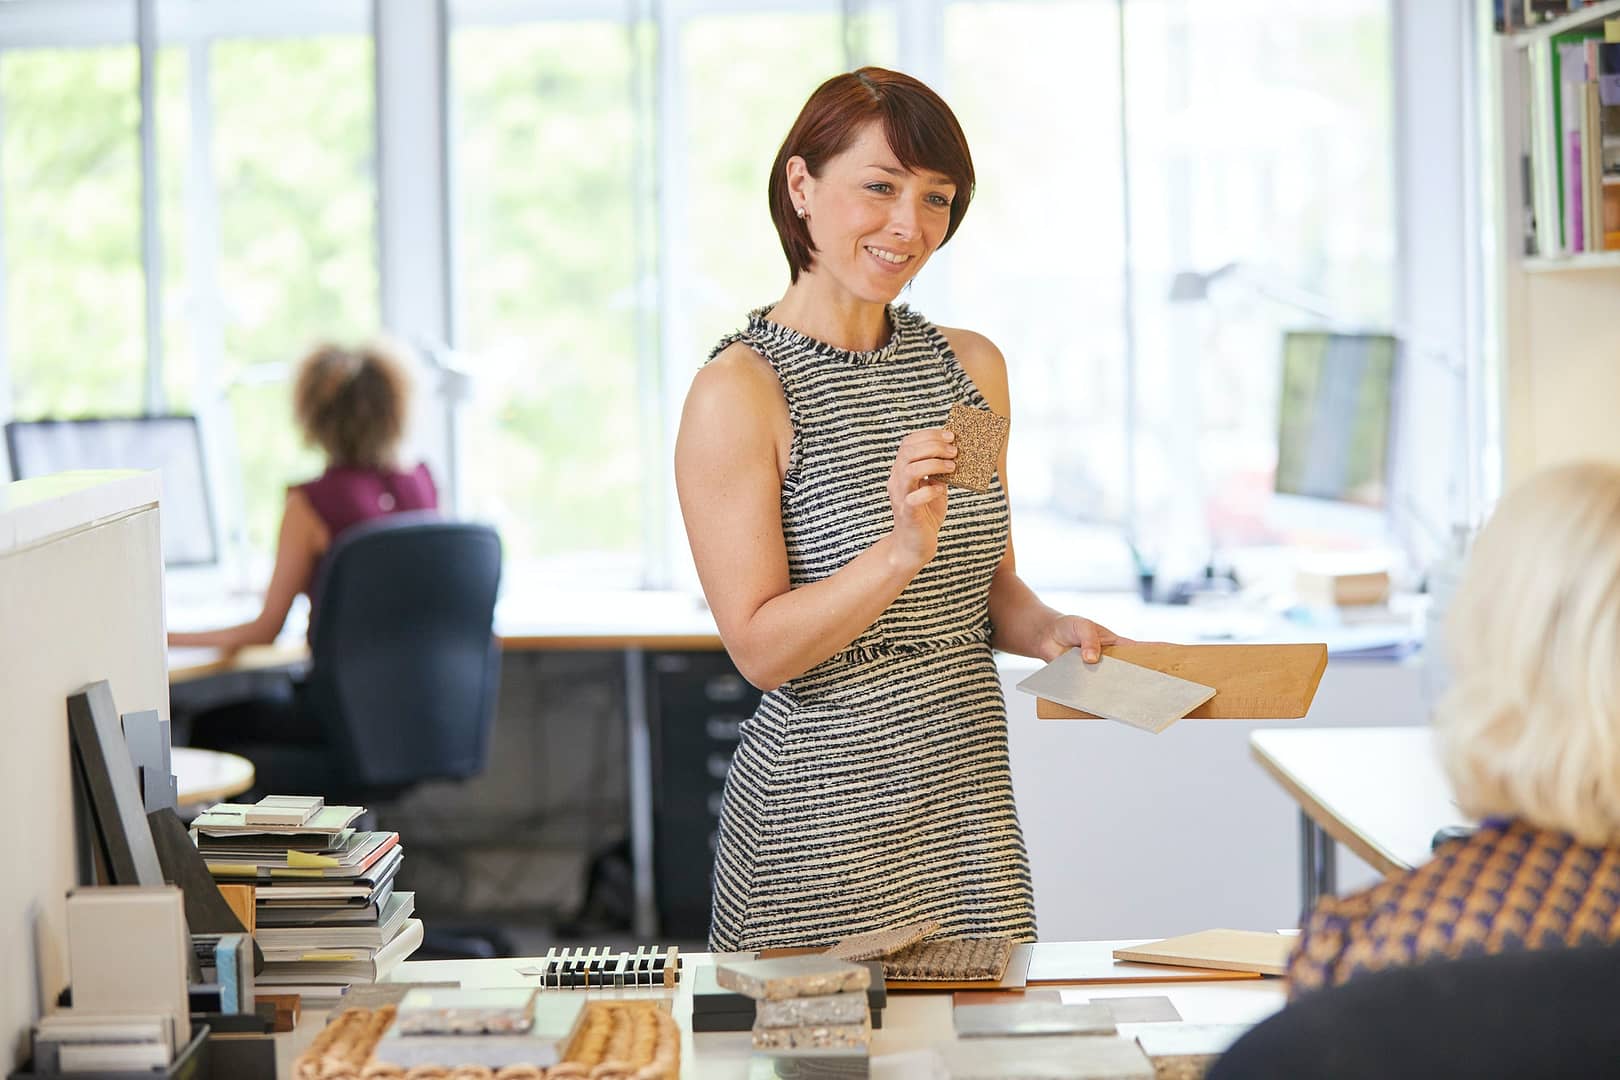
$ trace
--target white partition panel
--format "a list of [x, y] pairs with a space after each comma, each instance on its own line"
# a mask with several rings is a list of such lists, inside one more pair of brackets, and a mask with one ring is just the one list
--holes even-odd
[[0, 1064], [14, 1068], [28, 1053], [28, 1028], [67, 983], [64, 897], [77, 882], [66, 696], [91, 682], [109, 679], [120, 713], [155, 708], [168, 717], [157, 474], [115, 472], [70, 474], [0, 486], [0, 776], [0, 1004], [0, 1032], [6, 1041]]

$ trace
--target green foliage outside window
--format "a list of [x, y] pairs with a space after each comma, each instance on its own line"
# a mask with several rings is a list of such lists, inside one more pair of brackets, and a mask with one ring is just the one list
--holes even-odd
[[136, 52], [127, 46], [76, 50], [41, 49], [0, 53], [0, 191], [4, 191], [2, 240], [5, 271], [5, 351], [10, 372], [13, 413], [20, 419], [107, 414], [130, 415], [141, 411], [145, 353], [140, 227], [139, 112]]

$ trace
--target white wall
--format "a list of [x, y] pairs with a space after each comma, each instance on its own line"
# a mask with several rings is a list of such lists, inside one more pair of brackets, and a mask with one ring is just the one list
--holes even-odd
[[[1183, 721], [1155, 736], [1108, 721], [1036, 720], [1033, 697], [1014, 688], [1032, 668], [1003, 668], [1014, 784], [1034, 875], [1039, 936], [1045, 941], [1166, 936], [1215, 927], [1271, 929], [1296, 926], [1300, 907], [1298, 807], [1249, 755], [1248, 734], [1259, 727], [1395, 726], [1425, 723], [1420, 664], [1330, 661], [1309, 716], [1295, 721]], [[1341, 892], [1368, 884], [1379, 875], [1341, 848], [1338, 881]]]
[[63, 898], [77, 883], [66, 697], [89, 683], [109, 679], [120, 712], [154, 709], [168, 717], [156, 474], [108, 474], [121, 478], [41, 499], [43, 480], [0, 486], [0, 727], [5, 751], [0, 752], [0, 868], [0, 1035], [5, 1041], [0, 1063], [14, 1068], [26, 1055], [28, 1028], [67, 982]]
[[1620, 390], [1620, 269], [1530, 273], [1517, 268], [1510, 270], [1523, 297], [1522, 344], [1509, 353], [1507, 364], [1507, 482], [1509, 487], [1539, 468], [1582, 459], [1620, 461], [1620, 421], [1615, 412]]

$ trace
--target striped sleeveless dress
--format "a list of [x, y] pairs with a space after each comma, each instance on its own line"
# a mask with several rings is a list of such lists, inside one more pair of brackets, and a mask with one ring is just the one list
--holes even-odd
[[[952, 487], [935, 557], [873, 624], [842, 652], [767, 694], [744, 724], [725, 785], [717, 842], [710, 949], [722, 951], [828, 944], [848, 935], [928, 918], [939, 921], [942, 936], [1035, 936], [1031, 875], [1014, 802], [1008, 758], [1005, 705], [990, 645], [988, 586], [1007, 546], [1009, 508], [998, 476], [986, 494]], [[709, 357], [741, 340], [770, 362], [781, 382], [794, 432], [780, 503], [791, 583], [794, 588], [829, 577], [893, 527], [886, 483], [902, 436], [944, 422], [953, 403], [986, 404], [938, 329], [903, 305], [890, 308], [891, 339], [878, 350], [858, 352], [839, 349], [769, 321], [767, 307], [751, 312], [746, 329], [723, 338]]]

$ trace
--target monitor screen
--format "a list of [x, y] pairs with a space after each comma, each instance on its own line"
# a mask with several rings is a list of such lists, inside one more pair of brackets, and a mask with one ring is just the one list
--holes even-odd
[[1393, 412], [1397, 342], [1392, 335], [1306, 331], [1290, 331], [1284, 338], [1275, 489], [1278, 493], [1335, 501], [1382, 508], [1386, 501]]
[[65, 471], [92, 469], [155, 469], [160, 472], [162, 540], [165, 565], [171, 567], [213, 564], [219, 557], [205, 473], [200, 432], [194, 416], [160, 416], [154, 417], [14, 422], [6, 425], [6, 437], [14, 477], [22, 480]]

